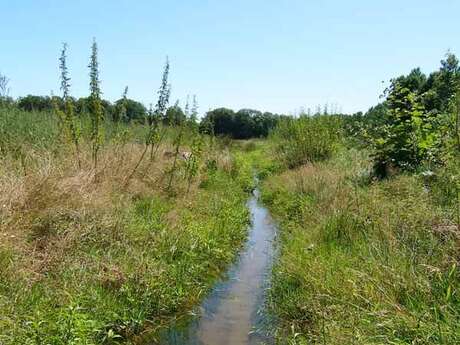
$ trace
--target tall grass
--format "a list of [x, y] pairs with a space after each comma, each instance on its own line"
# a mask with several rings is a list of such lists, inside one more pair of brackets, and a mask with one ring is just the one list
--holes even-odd
[[[126, 188], [120, 188], [144, 149], [147, 127], [137, 124], [118, 124], [104, 120], [105, 141], [99, 150], [98, 183], [94, 183], [91, 137], [91, 118], [84, 116], [77, 119], [82, 123], [81, 169], [75, 163], [72, 144], [65, 145], [60, 138], [58, 119], [53, 113], [29, 113], [10, 108], [0, 108], [1, 157], [0, 167], [0, 344], [99, 344], [131, 339], [148, 323], [159, 326], [194, 306], [232, 259], [245, 238], [247, 227], [246, 188], [234, 173], [229, 152], [210, 148], [204, 139], [199, 152], [192, 148], [198, 158], [194, 161], [193, 178], [186, 178], [186, 162], [179, 157], [175, 165], [183, 178], [174, 178], [174, 193], [163, 193], [168, 179], [167, 171], [173, 162], [167, 153], [174, 149], [172, 142], [179, 129], [167, 128], [154, 165], [145, 162]], [[192, 138], [184, 138], [180, 150], [189, 150]], [[127, 132], [127, 137], [120, 142], [119, 131]], [[240, 174], [250, 174], [240, 167]]]
[[270, 306], [281, 319], [284, 331], [279, 335], [291, 344], [460, 344], [460, 284], [458, 234], [453, 209], [438, 203], [433, 191], [437, 188], [422, 177], [404, 175], [380, 183], [369, 183], [370, 162], [362, 152], [344, 150], [332, 160], [298, 168], [267, 179], [263, 187], [263, 198], [280, 222], [280, 255], [273, 272]]

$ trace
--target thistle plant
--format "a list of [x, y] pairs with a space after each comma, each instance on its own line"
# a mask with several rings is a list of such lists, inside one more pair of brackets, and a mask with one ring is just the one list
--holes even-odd
[[171, 191], [173, 180], [174, 179], [177, 168], [177, 163], [179, 156], [180, 150], [180, 146], [181, 146], [184, 133], [184, 129], [185, 125], [183, 121], [179, 124], [179, 128], [178, 133], [173, 142], [174, 148], [174, 155], [173, 164], [169, 172], [169, 178], [167, 188], [168, 191]]
[[149, 127], [145, 140], [145, 147], [137, 163], [125, 181], [125, 188], [137, 170], [147, 154], [149, 147], [150, 149], [150, 162], [152, 162], [165, 135], [165, 130], [161, 128], [161, 121], [164, 117], [169, 102], [170, 90], [170, 86], [168, 83], [169, 69], [170, 67], [168, 58], [167, 58], [163, 73], [161, 86], [158, 92], [158, 100], [154, 110], [150, 107], [147, 124]]
[[8, 97], [9, 91], [9, 86], [8, 88], [9, 80], [5, 75], [4, 75], [0, 73], [0, 105], [2, 105], [4, 101], [6, 103]]
[[204, 144], [202, 136], [196, 132], [191, 145], [191, 154], [186, 163], [186, 172], [185, 176], [187, 180], [187, 194], [189, 193], [190, 189], [193, 179], [197, 176], [199, 169], [199, 162], [201, 158], [203, 150], [203, 144]]
[[190, 97], [188, 94], [186, 98], [186, 103], [184, 109], [184, 110], [185, 117], [188, 121], [190, 117]]
[[95, 172], [97, 171], [98, 154], [103, 142], [103, 131], [102, 127], [103, 115], [103, 109], [101, 99], [101, 95], [98, 64], [98, 49], [96, 41], [94, 39], [92, 44], [90, 62], [88, 66], [90, 70], [90, 104], [91, 126], [92, 159]]
[[122, 98], [119, 107], [117, 116], [117, 120], [120, 121], [126, 121], [128, 120], [127, 113], [127, 102], [128, 86], [126, 86], [122, 95]]
[[155, 110], [151, 117], [150, 122], [150, 128], [146, 140], [146, 145], [150, 147], [150, 161], [152, 162], [154, 159], [158, 150], [160, 144], [164, 138], [166, 133], [165, 129], [161, 127], [161, 120], [165, 118], [165, 114], [169, 103], [170, 91], [170, 85], [168, 82], [170, 65], [167, 57], [163, 73], [161, 85], [158, 91], [158, 100], [156, 105]]
[[61, 73], [60, 77], [61, 81], [61, 85], [60, 88], [62, 92], [62, 99], [64, 103], [64, 108], [62, 111], [60, 108], [55, 97], [52, 97], [54, 107], [56, 114], [60, 120], [60, 131], [66, 140], [74, 144], [78, 166], [81, 169], [80, 149], [79, 145], [80, 141], [81, 132], [75, 117], [74, 106], [71, 98], [70, 97], [70, 80], [67, 64], [67, 44], [63, 42], [63, 46], [61, 51], [61, 55], [59, 59], [59, 66]]
[[123, 92], [121, 100], [117, 102], [114, 116], [113, 117], [114, 123], [115, 141], [122, 146], [126, 144], [129, 137], [129, 128], [120, 129], [120, 122], [128, 122], [129, 119], [127, 113], [127, 102], [128, 86], [126, 86]]
[[196, 127], [197, 126], [198, 116], [198, 105], [196, 95], [193, 95], [192, 102], [191, 112], [190, 115], [189, 120], [192, 127]]

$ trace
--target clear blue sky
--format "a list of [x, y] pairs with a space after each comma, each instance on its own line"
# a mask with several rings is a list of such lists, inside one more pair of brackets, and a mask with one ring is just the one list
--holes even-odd
[[105, 98], [112, 100], [119, 98], [125, 85], [129, 86], [129, 96], [146, 104], [156, 101], [154, 93], [159, 85], [165, 56], [169, 55], [171, 63], [172, 98], [184, 100], [187, 94], [197, 94], [201, 112], [221, 105], [237, 109], [247, 107], [286, 113], [328, 102], [339, 104], [344, 112], [352, 112], [365, 109], [378, 102], [386, 81], [419, 65], [426, 73], [438, 68], [440, 60], [448, 49], [460, 56], [460, 0], [387, 0], [383, 1], [357, 0], [235, 0], [107, 1], [81, 1], [0, 0], [2, 28], [0, 32], [0, 72], [10, 77], [11, 95], [59, 93], [58, 57], [62, 41], [69, 44], [69, 64], [72, 80], [72, 95], [79, 97], [87, 94], [89, 49], [93, 35], [99, 43], [102, 86]]

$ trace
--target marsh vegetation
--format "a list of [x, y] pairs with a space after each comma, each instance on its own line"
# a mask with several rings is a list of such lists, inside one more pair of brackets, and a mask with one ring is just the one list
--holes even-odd
[[76, 100], [71, 94], [71, 68], [67, 64], [67, 45], [60, 53], [61, 95], [8, 98], [8, 77], [0, 77], [0, 344], [96, 344], [137, 343], [144, 333], [162, 330], [200, 304], [236, 258], [247, 238], [251, 218], [246, 204], [258, 176], [261, 199], [278, 223], [277, 251], [263, 308], [278, 321], [271, 326], [276, 342], [283, 344], [456, 344], [460, 343], [460, 245], [460, 69], [455, 55], [448, 54], [438, 70], [426, 76], [418, 69], [392, 80], [381, 103], [363, 114], [332, 114], [325, 108], [317, 113], [289, 116], [244, 109], [236, 112], [222, 107], [208, 112], [200, 119], [196, 96], [170, 106], [169, 60], [165, 64], [158, 91], [152, 86], [153, 105], [148, 108], [129, 98], [128, 86], [114, 105], [102, 98], [102, 86], [99, 77], [98, 48], [94, 40], [89, 61], [90, 96]]

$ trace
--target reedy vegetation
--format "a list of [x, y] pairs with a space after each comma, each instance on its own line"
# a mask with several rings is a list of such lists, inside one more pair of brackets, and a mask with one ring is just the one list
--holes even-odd
[[[169, 62], [166, 63], [156, 105], [144, 123], [122, 120], [124, 110], [131, 106], [125, 89], [115, 123], [103, 117], [104, 108], [99, 87], [97, 48], [94, 41], [90, 66], [91, 75], [90, 117], [72, 116], [71, 102], [64, 47], [60, 62], [64, 99], [54, 98], [57, 114], [21, 111], [10, 100], [0, 106], [0, 236], [0, 311], [0, 342], [7, 344], [93, 344], [132, 341], [147, 323], [156, 328], [195, 306], [244, 241], [248, 217], [243, 201], [254, 186], [253, 167], [262, 179], [263, 201], [270, 207], [280, 224], [279, 247], [268, 304], [280, 322], [277, 332], [280, 344], [456, 344], [460, 342], [459, 252], [460, 224], [460, 184], [459, 69], [455, 57], [449, 54], [439, 70], [427, 78], [418, 70], [393, 80], [386, 93], [386, 100], [363, 116], [320, 115], [291, 118], [248, 110], [233, 111], [223, 108], [208, 112], [198, 128], [196, 99], [182, 111], [178, 103], [169, 109]], [[265, 136], [277, 124], [267, 141], [236, 142], [214, 138], [214, 133], [239, 138]], [[65, 120], [73, 118], [79, 127], [77, 148]], [[80, 152], [77, 167], [68, 154], [69, 150]], [[184, 162], [179, 155], [185, 148], [189, 156]], [[150, 159], [144, 159], [150, 148]]]

